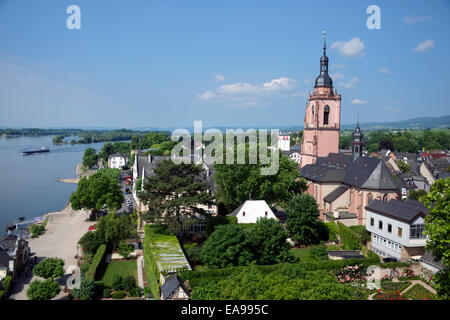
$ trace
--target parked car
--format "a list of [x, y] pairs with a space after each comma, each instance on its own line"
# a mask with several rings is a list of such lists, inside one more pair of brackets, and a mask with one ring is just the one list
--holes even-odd
[[397, 262], [398, 260], [396, 258], [392, 257], [387, 257], [383, 259], [384, 264], [385, 263], [392, 262]]

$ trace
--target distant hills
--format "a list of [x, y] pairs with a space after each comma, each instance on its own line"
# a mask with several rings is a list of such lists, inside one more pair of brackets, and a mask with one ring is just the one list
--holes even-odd
[[[414, 118], [407, 120], [391, 122], [372, 122], [360, 123], [361, 130], [368, 131], [387, 129], [407, 129], [412, 130], [435, 129], [450, 129], [450, 115], [434, 117], [424, 117]], [[282, 131], [297, 130], [302, 130], [304, 125], [288, 126], [274, 126], [269, 127], [267, 126], [250, 126], [242, 127], [228, 126], [212, 127], [220, 130], [224, 133], [226, 129], [234, 129], [241, 128], [245, 130], [250, 128], [261, 129], [267, 129], [278, 128]], [[144, 131], [173, 131], [179, 127], [134, 127], [127, 130]], [[110, 127], [75, 127], [72, 129], [91, 130], [117, 130], [122, 128]], [[354, 124], [341, 124], [341, 130], [353, 130], [357, 124], [353, 123]], [[61, 127], [47, 127], [41, 129], [61, 129]], [[186, 129], [193, 132], [193, 126], [187, 126]], [[9, 127], [0, 126], [0, 129], [6, 129]], [[203, 127], [204, 131], [210, 127]]]
[[[408, 120], [391, 122], [373, 122], [361, 123], [360, 126], [362, 130], [369, 130], [392, 129], [409, 129], [413, 130], [430, 129], [446, 129], [450, 128], [450, 115], [445, 116], [435, 117], [427, 117], [413, 118]], [[341, 129], [354, 129], [357, 124], [347, 124], [345, 125], [341, 125]]]

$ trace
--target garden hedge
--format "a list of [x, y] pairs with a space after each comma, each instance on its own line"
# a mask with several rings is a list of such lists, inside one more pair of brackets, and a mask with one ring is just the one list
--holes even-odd
[[102, 264], [104, 262], [107, 246], [106, 244], [101, 244], [98, 249], [96, 253], [93, 258], [88, 270], [85, 275], [87, 279], [97, 280], [95, 279], [99, 277], [99, 270], [102, 268], [99, 268]]
[[342, 222], [337, 222], [338, 231], [341, 238], [343, 244], [343, 248], [346, 250], [360, 250], [362, 245], [361, 241], [360, 236], [348, 227], [341, 223]]

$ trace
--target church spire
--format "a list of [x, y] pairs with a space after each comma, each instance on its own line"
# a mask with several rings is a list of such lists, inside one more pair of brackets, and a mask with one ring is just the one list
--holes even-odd
[[364, 137], [360, 129], [359, 122], [359, 113], [357, 116], [357, 122], [356, 127], [353, 133], [352, 134], [352, 149], [353, 161], [357, 160], [361, 155], [362, 157], [362, 151], [364, 144], [363, 139]]
[[320, 60], [320, 74], [316, 79], [315, 84], [315, 88], [320, 87], [328, 87], [332, 88], [333, 86], [332, 80], [328, 73], [328, 62], [329, 60], [326, 54], [326, 31], [323, 31], [324, 44], [323, 49], [323, 55]]

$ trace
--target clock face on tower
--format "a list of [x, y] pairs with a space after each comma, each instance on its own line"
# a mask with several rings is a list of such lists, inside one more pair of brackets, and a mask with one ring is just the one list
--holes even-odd
[[325, 105], [324, 111], [328, 113], [330, 111], [330, 107], [327, 105], [326, 107]]

